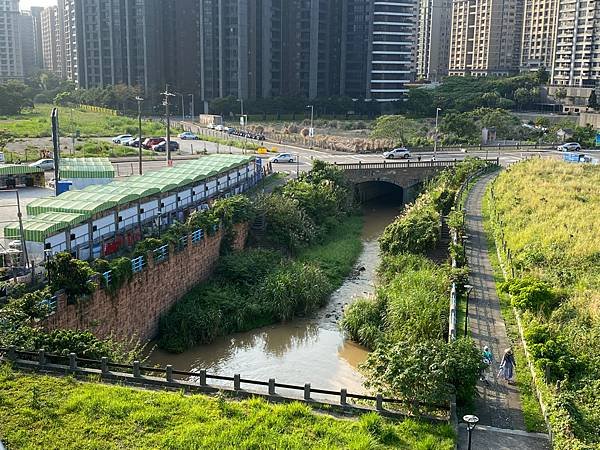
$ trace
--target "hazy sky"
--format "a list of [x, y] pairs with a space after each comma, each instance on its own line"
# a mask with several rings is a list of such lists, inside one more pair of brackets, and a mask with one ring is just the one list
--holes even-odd
[[29, 10], [31, 6], [41, 6], [45, 7], [47, 6], [56, 5], [57, 4], [57, 0], [20, 0], [19, 8], [22, 10]]

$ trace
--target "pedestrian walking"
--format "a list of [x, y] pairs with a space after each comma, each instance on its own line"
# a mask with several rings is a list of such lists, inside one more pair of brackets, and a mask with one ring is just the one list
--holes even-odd
[[509, 348], [505, 350], [500, 366], [500, 370], [497, 376], [504, 378], [510, 385], [513, 381], [514, 371], [516, 364], [514, 356], [512, 350]]
[[493, 359], [493, 355], [488, 346], [485, 346], [483, 350], [483, 359], [484, 367], [481, 372], [480, 377], [480, 381], [483, 381], [487, 385], [491, 384], [488, 379], [488, 371], [492, 365]]

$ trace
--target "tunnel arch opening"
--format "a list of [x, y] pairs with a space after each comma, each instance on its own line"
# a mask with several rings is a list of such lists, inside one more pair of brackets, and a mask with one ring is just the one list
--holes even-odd
[[405, 196], [405, 189], [402, 187], [390, 182], [382, 180], [373, 180], [355, 184], [355, 198], [360, 204], [373, 203], [384, 204], [392, 206], [400, 206], [404, 204]]

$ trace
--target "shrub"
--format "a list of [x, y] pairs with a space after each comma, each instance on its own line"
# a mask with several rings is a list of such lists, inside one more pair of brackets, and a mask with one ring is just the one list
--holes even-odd
[[383, 324], [383, 317], [385, 304], [376, 297], [372, 299], [364, 298], [358, 299], [347, 308], [340, 323], [341, 327], [350, 339], [363, 345], [370, 349], [374, 349], [378, 341], [382, 338], [383, 334], [382, 326]]
[[221, 257], [215, 271], [215, 275], [224, 281], [232, 280], [246, 288], [250, 288], [265, 276], [270, 273], [281, 263], [282, 257], [281, 253], [273, 250], [261, 249], [248, 249], [237, 254]]
[[68, 253], [58, 253], [54, 258], [47, 262], [47, 269], [50, 274], [50, 287], [55, 292], [60, 290], [64, 290], [69, 302], [73, 302], [77, 301], [79, 297], [89, 295], [93, 293], [97, 287], [95, 283], [90, 280], [95, 273], [88, 263], [74, 258]]
[[568, 344], [565, 338], [557, 333], [547, 324], [540, 323], [536, 320], [532, 320], [525, 329], [524, 336], [528, 345], [528, 348], [535, 361], [535, 363], [540, 369], [548, 382], [554, 382], [565, 379], [575, 373], [577, 369], [581, 368], [581, 364], [572, 354], [569, 349]]
[[400, 216], [391, 224], [387, 226], [379, 239], [381, 250], [385, 253], [395, 254], [402, 253], [423, 253], [435, 247], [439, 239], [440, 227], [440, 215], [431, 204], [428, 198], [422, 196], [413, 204], [408, 206]]
[[524, 277], [526, 278], [512, 279], [500, 284], [501, 291], [510, 293], [513, 306], [522, 311], [552, 311], [558, 304], [558, 297], [546, 283], [532, 277]]

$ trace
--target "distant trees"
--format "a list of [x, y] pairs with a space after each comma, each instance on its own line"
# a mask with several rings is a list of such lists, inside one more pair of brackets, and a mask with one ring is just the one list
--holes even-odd
[[598, 101], [595, 89], [592, 89], [592, 90], [588, 99], [588, 105], [590, 108], [597, 109], [598, 107]]
[[27, 86], [20, 82], [14, 81], [7, 81], [6, 83], [0, 84], [0, 114], [5, 115], [15, 115], [20, 114], [23, 108], [33, 106], [33, 101], [28, 95], [28, 90]]

